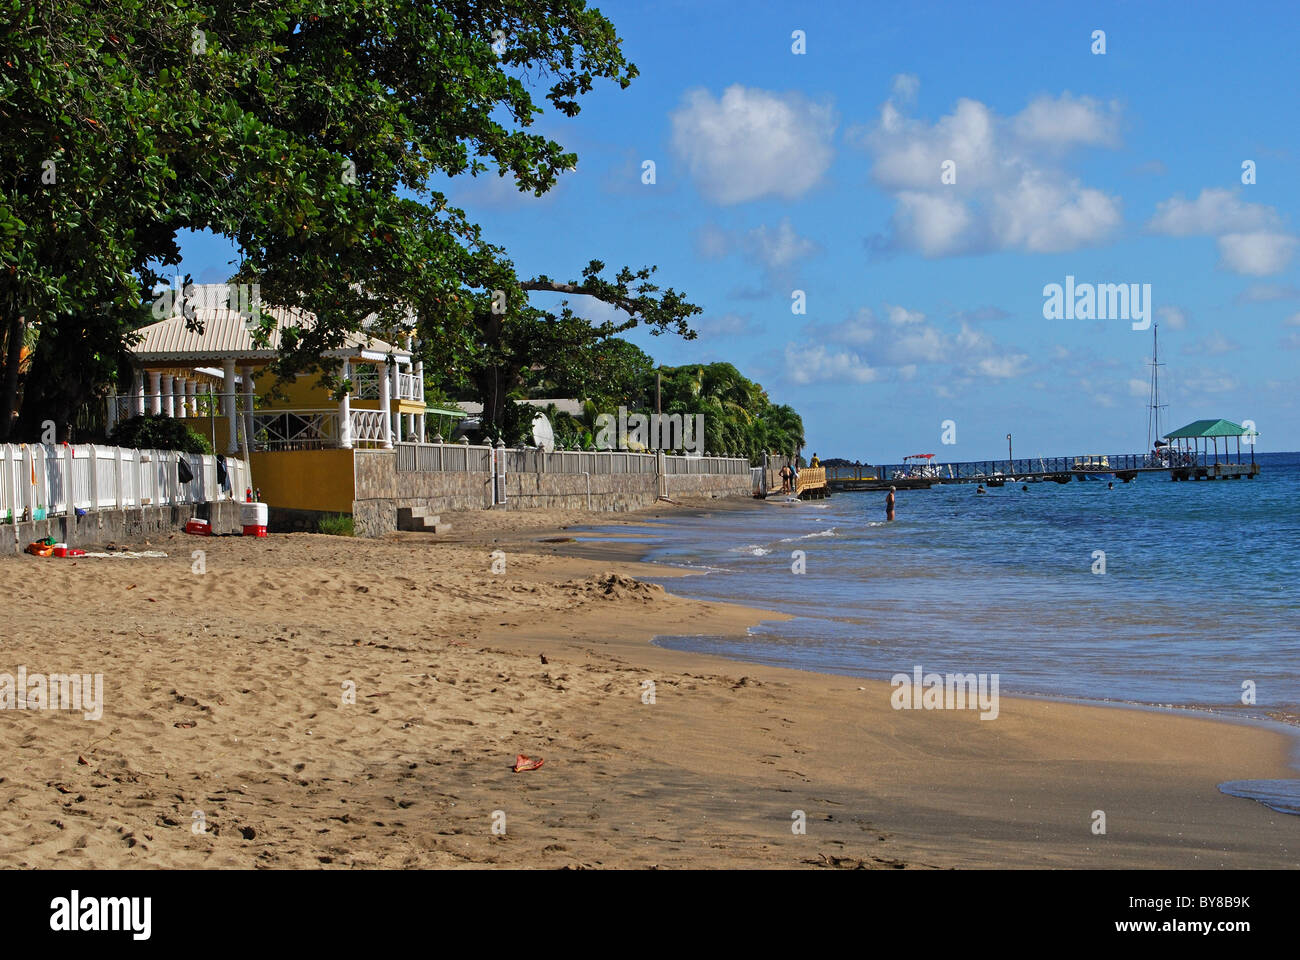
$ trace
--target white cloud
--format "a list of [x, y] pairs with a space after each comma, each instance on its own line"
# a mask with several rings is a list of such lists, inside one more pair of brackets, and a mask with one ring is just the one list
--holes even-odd
[[698, 229], [695, 236], [696, 248], [700, 256], [709, 260], [717, 260], [726, 257], [731, 251], [732, 242], [729, 233], [713, 223], [707, 223]]
[[1240, 345], [1227, 339], [1218, 331], [1213, 331], [1198, 341], [1185, 347], [1183, 353], [1191, 355], [1219, 356], [1240, 349]]
[[1217, 241], [1222, 265], [1235, 272], [1253, 276], [1265, 276], [1281, 272], [1288, 266], [1296, 249], [1297, 239], [1289, 234], [1273, 232], [1231, 233], [1219, 237]]
[[771, 195], [794, 199], [815, 185], [834, 158], [831, 142], [836, 123], [829, 105], [815, 104], [798, 94], [778, 94], [737, 84], [728, 87], [718, 100], [703, 89], [689, 91], [671, 116], [673, 149], [685, 162], [703, 196], [719, 204], [735, 204]]
[[907, 103], [914, 101], [919, 90], [920, 80], [915, 74], [898, 74], [893, 77], [892, 84], [893, 95], [897, 100]]
[[879, 127], [860, 139], [876, 153], [871, 177], [886, 190], [931, 190], [944, 185], [940, 184], [941, 165], [948, 160], [955, 162], [958, 186], [969, 180], [973, 186], [990, 183], [999, 161], [994, 129], [995, 117], [983, 103], [964, 98], [959, 101], [951, 114], [942, 118], [932, 127], [904, 117], [892, 100], [883, 106]]
[[1001, 249], [1018, 249], [1038, 253], [1063, 252], [1098, 243], [1120, 225], [1121, 219], [1118, 201], [1098, 190], [1082, 187], [1079, 181], [1057, 181], [1043, 171], [1035, 170], [1026, 173], [1017, 184], [995, 196], [991, 212], [991, 226], [995, 245]]
[[804, 329], [808, 338], [831, 349], [843, 348], [843, 353], [877, 374], [892, 369], [902, 380], [914, 377], [921, 366], [948, 365], [964, 376], [1001, 379], [1021, 376], [1029, 367], [1029, 356], [1002, 348], [986, 333], [962, 320], [959, 331], [951, 333], [928, 321], [923, 313], [900, 306], [886, 304], [883, 319], [868, 307], [861, 308], [841, 322], [828, 324], [811, 323]]
[[1177, 195], [1157, 205], [1156, 213], [1146, 225], [1149, 232], [1173, 236], [1216, 236], [1221, 266], [1236, 273], [1253, 276], [1265, 276], [1281, 272], [1290, 264], [1298, 239], [1280, 230], [1281, 219], [1272, 207], [1243, 201], [1234, 191], [1223, 188], [1205, 188], [1194, 201]]
[[1263, 205], [1244, 202], [1231, 190], [1220, 188], [1207, 188], [1192, 202], [1179, 195], [1158, 203], [1155, 214], [1147, 224], [1147, 229], [1154, 233], [1176, 236], [1217, 235], [1225, 233], [1253, 231], [1278, 224], [1278, 217], [1273, 209]]
[[847, 351], [831, 351], [823, 344], [808, 346], [788, 344], [785, 349], [785, 363], [790, 379], [797, 384], [807, 384], [830, 380], [840, 380], [863, 384], [876, 381], [879, 377], [879, 372], [864, 362], [858, 354]]
[[982, 376], [1000, 379], [1008, 379], [1017, 377], [1025, 373], [1028, 367], [1029, 359], [1026, 354], [1009, 354], [1000, 356], [986, 357], [974, 362], [974, 372]]
[[[1121, 223], [1119, 200], [1061, 171], [1058, 159], [1067, 151], [1084, 146], [1117, 146], [1119, 108], [1065, 92], [1058, 98], [1038, 97], [1016, 116], [1002, 118], [984, 104], [969, 98], [960, 99], [949, 114], [932, 124], [906, 117], [897, 98], [884, 103], [875, 128], [851, 131], [851, 137], [873, 153], [872, 179], [897, 199], [888, 245], [915, 250], [930, 258], [994, 250], [1058, 252], [1096, 244], [1106, 239]], [[946, 162], [951, 160], [956, 182], [942, 182]]]
[[897, 326], [901, 326], [922, 323], [925, 319], [925, 314], [918, 311], [912, 311], [900, 306], [885, 304], [889, 321]]
[[955, 196], [936, 195], [908, 191], [898, 194], [898, 203], [892, 223], [896, 238], [905, 246], [917, 250], [927, 257], [938, 257], [961, 252], [973, 246], [974, 217], [965, 204]]
[[747, 336], [756, 332], [751, 316], [729, 312], [718, 315], [706, 315], [692, 323], [700, 338], [706, 340], [723, 337], [732, 337]]
[[1156, 308], [1155, 313], [1157, 322], [1164, 325], [1173, 330], [1184, 330], [1187, 326], [1188, 319], [1184, 310], [1176, 306], [1163, 306]]
[[763, 224], [748, 233], [745, 240], [745, 248], [770, 269], [783, 269], [818, 252], [820, 248], [814, 241], [798, 235], [787, 216], [774, 230]]
[[1025, 141], [1046, 143], [1058, 146], [1080, 145], [1117, 146], [1119, 141], [1118, 105], [1114, 103], [1104, 105], [1090, 97], [1073, 98], [1067, 90], [1058, 99], [1043, 95], [1032, 101], [1013, 121], [1013, 128], [1018, 136]]
[[1197, 374], [1184, 379], [1181, 385], [1184, 393], [1188, 395], [1194, 395], [1204, 393], [1223, 393], [1235, 390], [1238, 385], [1234, 377], [1201, 371]]

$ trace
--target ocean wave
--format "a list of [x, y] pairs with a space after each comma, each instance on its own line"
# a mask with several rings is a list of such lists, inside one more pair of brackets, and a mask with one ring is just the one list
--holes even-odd
[[781, 539], [779, 542], [784, 543], [796, 542], [802, 540], [813, 538], [831, 536], [836, 536], [836, 528], [832, 527], [826, 529], [813, 532], [798, 537], [786, 538]]

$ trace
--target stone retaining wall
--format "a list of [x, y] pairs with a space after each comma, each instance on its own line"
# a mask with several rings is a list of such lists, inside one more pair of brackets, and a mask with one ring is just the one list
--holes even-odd
[[120, 509], [108, 509], [89, 512], [84, 516], [69, 518], [63, 514], [42, 520], [0, 525], [0, 551], [7, 553], [22, 553], [30, 543], [49, 537], [73, 547], [85, 548], [114, 542], [129, 543], [174, 532], [181, 529], [192, 517], [203, 516], [210, 520], [213, 533], [233, 533], [241, 531], [240, 504], [232, 500], [206, 504], [179, 504]]
[[[355, 497], [353, 505], [354, 532], [359, 536], [378, 536], [396, 529], [397, 510], [403, 507], [422, 508], [434, 514], [450, 511], [493, 508], [490, 472], [439, 471], [397, 472], [395, 455], [390, 451], [357, 450], [354, 457]], [[592, 474], [589, 478], [581, 474], [525, 472], [506, 476], [506, 502], [497, 509], [533, 509], [564, 508], [619, 512], [652, 505], [660, 495], [660, 477], [654, 473]], [[706, 474], [667, 475], [664, 479], [669, 498], [751, 496], [749, 472], [738, 475]]]

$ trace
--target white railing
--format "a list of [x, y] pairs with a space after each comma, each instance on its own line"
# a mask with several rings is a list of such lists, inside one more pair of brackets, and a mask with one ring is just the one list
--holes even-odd
[[398, 399], [417, 401], [422, 401], [424, 397], [422, 378], [416, 374], [398, 373]]
[[351, 395], [356, 398], [365, 399], [374, 399], [380, 396], [379, 378], [380, 374], [379, 368], [368, 364], [354, 364], [350, 373], [350, 379], [353, 387]]
[[750, 461], [746, 458], [712, 456], [696, 457], [677, 455], [665, 456], [665, 473], [669, 475], [745, 475], [751, 470]]
[[[618, 451], [546, 451], [536, 448], [504, 448], [505, 471], [509, 475], [520, 473], [605, 474], [657, 474], [658, 454]], [[492, 472], [492, 447], [477, 445], [400, 443], [395, 445], [397, 452], [397, 469], [402, 472], [432, 472], [445, 471]], [[748, 458], [696, 457], [665, 455], [663, 468], [666, 475], [702, 474], [744, 476], [750, 472]]]
[[384, 427], [385, 419], [390, 416], [387, 411], [351, 410], [352, 443], [354, 447], [359, 446], [370, 446], [383, 443], [384, 438]]
[[455, 444], [401, 443], [394, 446], [397, 452], [396, 464], [398, 472], [435, 472], [450, 471], [491, 473], [493, 448], [485, 445]]
[[254, 449], [318, 449], [339, 446], [339, 414], [337, 408], [312, 410], [269, 410], [252, 413]]
[[[226, 458], [227, 482], [224, 488], [217, 485], [217, 456], [94, 445], [50, 445], [4, 444], [0, 446], [0, 522], [12, 522], [101, 510], [240, 499], [249, 483], [248, 466], [241, 460]], [[177, 460], [184, 459], [194, 477], [187, 483], [180, 483]]]

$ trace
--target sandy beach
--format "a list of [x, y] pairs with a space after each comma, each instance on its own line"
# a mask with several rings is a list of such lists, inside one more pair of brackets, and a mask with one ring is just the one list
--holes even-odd
[[[638, 579], [651, 571], [620, 527], [706, 506], [662, 507], [638, 514], [478, 513], [451, 515], [448, 535], [399, 534], [375, 541], [302, 534], [201, 539], [180, 534], [120, 548], [165, 550], [166, 559], [0, 559], [9, 615], [0, 672], [103, 674], [103, 717], [95, 722], [68, 710], [0, 710], [0, 865], [11, 868], [216, 867], [613, 867], [646, 868], [1295, 867], [1300, 860], [1300, 820], [1218, 792], [1222, 780], [1295, 777], [1287, 759], [1295, 741], [1275, 730], [1196, 715], [1003, 697], [997, 721], [983, 723], [975, 711], [897, 711], [886, 683], [749, 665], [653, 646], [655, 634], [739, 633], [773, 613], [682, 599]], [[597, 541], [572, 542], [566, 527], [605, 524]], [[513, 773], [516, 754], [545, 759], [540, 770]], [[1094, 811], [1105, 811], [1106, 833], [1093, 833]]]

